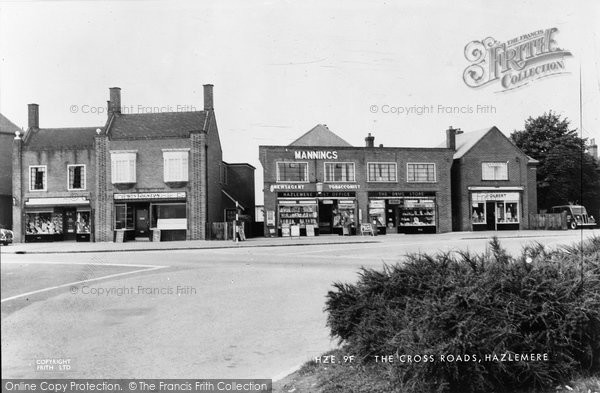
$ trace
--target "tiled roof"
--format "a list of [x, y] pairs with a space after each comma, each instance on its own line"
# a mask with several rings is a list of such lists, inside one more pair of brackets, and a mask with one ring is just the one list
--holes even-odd
[[331, 131], [325, 125], [319, 124], [301, 136], [288, 146], [313, 146], [350, 147], [353, 146]]
[[15, 131], [21, 131], [21, 129], [7, 118], [4, 115], [0, 114], [0, 133], [5, 134], [10, 134], [14, 135]]
[[495, 127], [491, 127], [470, 132], [466, 133], [456, 134], [456, 150], [454, 155], [454, 159], [460, 158], [465, 154], [480, 140], [490, 131]]
[[[465, 133], [461, 133], [456, 135], [456, 150], [453, 157], [454, 159], [458, 159], [462, 157], [492, 130], [495, 130], [503, 135], [500, 130], [499, 130], [495, 126], [478, 130]], [[528, 156], [529, 162], [531, 164], [536, 164], [540, 162]], [[440, 143], [439, 147], [446, 147], [446, 142], [445, 142], [441, 144]], [[519, 148], [515, 146], [516, 149], [520, 149]]]
[[90, 148], [94, 146], [94, 138], [98, 127], [78, 127], [76, 128], [46, 128], [34, 130], [29, 130], [25, 139], [27, 148], [37, 150], [54, 150], [80, 148]]
[[138, 114], [122, 114], [115, 117], [110, 127], [109, 131], [111, 139], [151, 139], [175, 137], [175, 138], [188, 137], [191, 131], [199, 131], [204, 129], [207, 111], [195, 111], [193, 112], [176, 112], [160, 113]]

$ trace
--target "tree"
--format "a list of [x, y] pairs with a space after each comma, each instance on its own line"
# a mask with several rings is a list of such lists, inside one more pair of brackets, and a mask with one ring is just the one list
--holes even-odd
[[597, 215], [600, 210], [600, 168], [597, 161], [590, 155], [586, 153], [587, 139], [578, 137], [576, 129], [569, 129], [570, 122], [550, 110], [549, 112], [535, 118], [530, 117], [526, 120], [523, 131], [514, 131], [511, 135], [512, 141], [529, 156], [540, 161], [537, 173], [537, 183], [538, 205], [539, 209], [549, 209], [553, 206], [571, 203], [582, 204], [589, 210], [590, 214]]

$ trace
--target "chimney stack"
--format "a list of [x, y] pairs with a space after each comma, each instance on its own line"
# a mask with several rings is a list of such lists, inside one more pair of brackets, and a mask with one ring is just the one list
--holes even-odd
[[39, 129], [39, 108], [38, 104], [37, 104], [31, 103], [33, 104], [28, 104], [28, 128], [31, 129]]
[[374, 147], [374, 137], [370, 134], [372, 133], [368, 133], [368, 135], [365, 139], [366, 145], [366, 147]]
[[456, 149], [456, 137], [457, 133], [463, 133], [458, 131], [460, 131], [461, 130], [454, 129], [451, 125], [446, 131], [446, 144], [447, 148], [452, 149], [454, 152]]
[[113, 88], [109, 88], [110, 92], [109, 111], [111, 113], [121, 114], [121, 89], [118, 87], [111, 87]]
[[213, 91], [213, 85], [211, 84], [205, 84], [204, 86], [203, 84], [204, 90], [204, 110], [207, 111], [214, 110]]
[[595, 142], [595, 139], [591, 139], [590, 142], [589, 152], [592, 156], [594, 159], [598, 160], [598, 147]]

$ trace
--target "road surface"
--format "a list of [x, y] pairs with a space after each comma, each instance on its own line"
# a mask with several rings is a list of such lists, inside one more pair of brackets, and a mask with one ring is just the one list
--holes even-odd
[[[334, 347], [338, 344], [330, 339], [323, 310], [326, 295], [334, 281], [355, 282], [360, 266], [379, 268], [384, 264], [400, 261], [405, 253], [446, 251], [457, 249], [484, 251], [488, 243], [487, 234], [452, 233], [437, 235], [396, 235], [376, 237], [377, 243], [248, 248], [110, 253], [94, 253], [1, 255], [2, 301], [2, 378], [279, 378], [314, 356]], [[512, 252], [518, 252], [524, 244], [536, 241], [552, 247], [575, 242], [600, 232], [594, 231], [551, 232], [534, 237], [513, 237], [502, 239], [503, 246]], [[40, 365], [45, 359], [67, 359], [67, 370], [44, 371]]]

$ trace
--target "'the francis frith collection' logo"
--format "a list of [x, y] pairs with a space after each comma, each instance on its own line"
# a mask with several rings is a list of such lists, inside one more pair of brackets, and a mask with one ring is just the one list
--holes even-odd
[[490, 37], [486, 38], [481, 41], [473, 41], [466, 45], [464, 52], [465, 57], [471, 64], [464, 70], [463, 77], [464, 82], [470, 87], [477, 88], [499, 81], [504, 91], [521, 87], [534, 80], [541, 78], [566, 72], [564, 58], [573, 55], [569, 51], [558, 47], [555, 38], [558, 29], [554, 27], [544, 30], [540, 30], [520, 36], [502, 43]]

